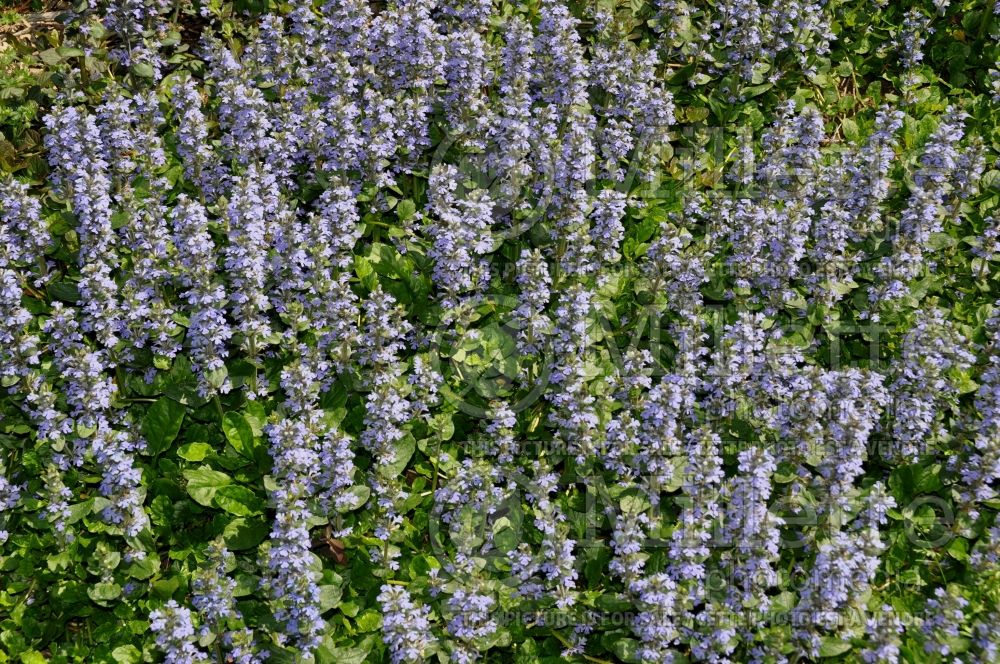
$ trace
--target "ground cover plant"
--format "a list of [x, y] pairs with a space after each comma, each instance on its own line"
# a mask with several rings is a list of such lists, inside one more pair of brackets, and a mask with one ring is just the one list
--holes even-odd
[[91, 0], [71, 6], [8, 6], [0, 26], [0, 662], [318, 662], [1000, 662], [1000, 170], [1000, 4], [981, 2], [620, 1], [360, 0], [270, 2]]

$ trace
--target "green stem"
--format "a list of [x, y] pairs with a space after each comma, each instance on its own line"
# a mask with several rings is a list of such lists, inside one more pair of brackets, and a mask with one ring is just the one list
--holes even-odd
[[993, 14], [989, 7], [983, 9], [984, 17], [981, 21], [979, 32], [977, 36], [977, 41], [981, 41], [985, 36], [988, 31], [991, 24], [992, 24]]
[[437, 437], [434, 460], [434, 473], [432, 481], [432, 493], [436, 493], [438, 487], [439, 473], [439, 464], [441, 441], [440, 436]]
[[[612, 664], [612, 661], [591, 656], [584, 653], [580, 655], [586, 660], [590, 662], [594, 662], [596, 664]], [[571, 648], [572, 644], [567, 639], [557, 632], [554, 631], [550, 633], [567, 648]]]
[[258, 368], [256, 354], [256, 343], [255, 338], [251, 337], [248, 341], [248, 351], [250, 363], [253, 367], [253, 371], [250, 377], [250, 391], [256, 398], [257, 386], [257, 372]]

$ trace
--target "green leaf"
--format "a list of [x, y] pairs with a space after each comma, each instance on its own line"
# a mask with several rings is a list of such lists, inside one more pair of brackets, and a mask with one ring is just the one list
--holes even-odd
[[259, 401], [250, 401], [244, 408], [243, 416], [250, 426], [254, 436], [259, 437], [263, 435], [263, 430], [267, 419], [267, 415], [263, 404]]
[[357, 628], [359, 632], [372, 632], [380, 628], [382, 624], [382, 617], [380, 613], [372, 609], [368, 609], [356, 618]]
[[889, 486], [898, 504], [908, 503], [916, 495], [935, 492], [943, 486], [939, 476], [940, 464], [914, 464], [900, 467], [892, 471], [889, 478]]
[[842, 122], [842, 131], [845, 138], [853, 143], [858, 142], [860, 134], [858, 126], [856, 122], [849, 118], [845, 118]]
[[370, 261], [365, 256], [356, 255], [354, 258], [354, 268], [355, 272], [365, 289], [371, 291], [376, 289], [378, 285], [378, 280], [374, 270]]
[[258, 577], [245, 573], [237, 572], [233, 592], [233, 597], [246, 597], [254, 595], [259, 591], [260, 581]]
[[153, 524], [160, 526], [168, 526], [173, 518], [173, 503], [169, 497], [165, 495], [156, 495], [150, 503], [149, 513]]
[[153, 78], [155, 72], [151, 64], [143, 62], [134, 63], [131, 68], [132, 72], [138, 76], [145, 78]]
[[350, 601], [345, 601], [347, 602], [342, 602], [339, 608], [340, 612], [344, 614], [345, 616], [353, 618], [358, 614], [360, 607], [356, 602]]
[[76, 285], [71, 283], [63, 282], [54, 282], [47, 285], [46, 289], [48, 294], [52, 299], [71, 304], [77, 303], [80, 299], [80, 294]]
[[262, 520], [256, 519], [234, 518], [223, 530], [223, 538], [227, 547], [234, 551], [250, 549], [256, 547], [268, 537], [269, 525]]
[[620, 503], [621, 510], [623, 514], [629, 514], [636, 515], [640, 514], [650, 507], [649, 501], [638, 495], [628, 494], [621, 498]]
[[214, 496], [213, 503], [224, 510], [237, 516], [249, 516], [262, 513], [265, 503], [248, 487], [234, 485], [226, 485], [218, 488]]
[[218, 389], [224, 385], [229, 374], [227, 366], [223, 366], [210, 371], [206, 373], [206, 378], [210, 385]]
[[316, 651], [316, 664], [362, 664], [367, 661], [369, 654], [373, 647], [373, 640], [369, 637], [356, 646], [338, 647], [327, 646], [325, 643]]
[[440, 441], [447, 441], [451, 439], [455, 432], [455, 427], [453, 419], [453, 414], [450, 413], [436, 414], [432, 421], [432, 429]]
[[180, 575], [174, 575], [167, 578], [161, 579], [153, 582], [152, 587], [154, 594], [162, 599], [169, 599], [180, 585]]
[[141, 661], [142, 654], [134, 645], [124, 645], [116, 648], [112, 651], [112, 656], [114, 660], [120, 664], [136, 664]]
[[947, 550], [948, 554], [957, 560], [965, 562], [969, 560], [968, 547], [968, 540], [961, 538], [956, 538], [948, 545]]
[[110, 601], [116, 599], [121, 595], [122, 591], [121, 587], [117, 584], [112, 582], [103, 582], [92, 585], [88, 588], [87, 593], [90, 598], [98, 603]]
[[748, 86], [742, 93], [748, 98], [756, 97], [772, 88], [774, 84], [768, 83], [762, 83], [764, 84]]
[[147, 449], [149, 453], [155, 456], [167, 450], [178, 435], [185, 413], [185, 408], [179, 403], [167, 397], [161, 397], [148, 410], [142, 423], [142, 432], [147, 444]]
[[412, 261], [399, 253], [395, 247], [384, 243], [373, 243], [368, 259], [375, 272], [387, 277], [405, 279], [409, 276], [413, 268]]
[[320, 586], [320, 610], [324, 612], [339, 605], [342, 595], [342, 590], [339, 586], [331, 585]]
[[710, 114], [709, 108], [703, 107], [692, 107], [683, 109], [683, 121], [687, 123], [694, 123], [704, 121]]
[[51, 48], [37, 53], [37, 57], [45, 64], [51, 66], [56, 66], [61, 62], [62, 58], [57, 50], [59, 49]]
[[67, 569], [74, 560], [68, 551], [62, 551], [56, 554], [47, 557], [47, 566], [50, 571], [63, 570]]
[[844, 653], [852, 649], [852, 644], [847, 640], [837, 637], [823, 637], [820, 646], [820, 657], [833, 657]]
[[196, 442], [182, 445], [177, 452], [178, 456], [186, 460], [193, 462], [199, 462], [205, 459], [213, 450], [212, 446], [203, 442]]
[[161, 565], [159, 557], [148, 555], [140, 560], [135, 560], [129, 564], [125, 572], [132, 578], [143, 580], [148, 579], [160, 570]]
[[50, 661], [40, 652], [36, 650], [28, 650], [20, 654], [20, 660], [22, 664], [45, 664]]
[[69, 507], [69, 515], [64, 522], [68, 525], [76, 523], [92, 512], [94, 504], [93, 499], [74, 504]]
[[506, 553], [515, 549], [521, 540], [520, 534], [511, 528], [503, 528], [494, 535], [494, 543], [498, 551]]
[[183, 475], [187, 481], [186, 488], [188, 494], [198, 503], [207, 507], [213, 506], [213, 499], [220, 488], [231, 485], [232, 479], [224, 473], [213, 470], [207, 466], [202, 466], [193, 470], [184, 470]]
[[393, 450], [393, 458], [390, 462], [380, 466], [378, 471], [386, 477], [394, 478], [402, 474], [413, 455], [415, 450], [416, 444], [415, 440], [412, 435], [408, 434], [394, 445]]
[[267, 454], [255, 435], [252, 425], [241, 413], [230, 412], [225, 414], [222, 424], [223, 431], [228, 441], [238, 453], [248, 459], [259, 462], [261, 453]]
[[618, 639], [612, 646], [612, 650], [616, 657], [621, 660], [627, 662], [635, 662], [639, 661], [638, 656], [638, 641], [631, 639]]
[[370, 496], [371, 492], [370, 488], [364, 485], [354, 485], [346, 492], [352, 496], [352, 500], [350, 504], [346, 504], [338, 509], [339, 512], [345, 513], [357, 509], [366, 503]]
[[302, 660], [300, 654], [296, 651], [272, 645], [268, 646], [268, 661], [277, 664], [301, 664]]
[[396, 208], [397, 215], [401, 221], [405, 221], [413, 217], [416, 211], [416, 206], [413, 200], [409, 199], [406, 199], [399, 202]]

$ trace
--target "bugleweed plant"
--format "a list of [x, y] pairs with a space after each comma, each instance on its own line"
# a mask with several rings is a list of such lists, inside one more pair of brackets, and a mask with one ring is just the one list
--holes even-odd
[[39, 138], [38, 154], [3, 156], [0, 185], [0, 662], [350, 663], [367, 662], [863, 662], [1000, 663], [1000, 170], [1000, 5], [983, 2], [725, 1], [600, 2], [456, 0], [236, 2], [90, 0], [63, 13], [61, 40], [37, 56], [55, 93], [3, 109]]

